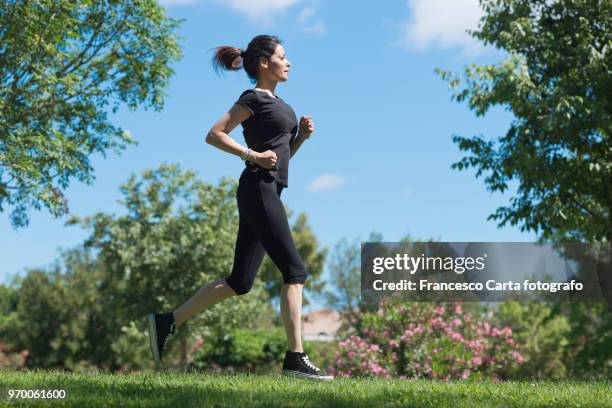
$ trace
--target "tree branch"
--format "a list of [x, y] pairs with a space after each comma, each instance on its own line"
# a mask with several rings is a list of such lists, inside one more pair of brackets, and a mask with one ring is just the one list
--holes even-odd
[[57, 79], [65, 75], [67, 70], [80, 59], [86, 54], [93, 44], [95, 40], [100, 33], [103, 25], [107, 15], [105, 11], [100, 20], [99, 24], [95, 27], [91, 37], [86, 45], [81, 52], [77, 55], [63, 67], [62, 67], [56, 75]]

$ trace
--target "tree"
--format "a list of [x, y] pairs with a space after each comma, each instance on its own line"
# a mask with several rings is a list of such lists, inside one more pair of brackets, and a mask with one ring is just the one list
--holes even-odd
[[[106, 274], [101, 289], [103, 296], [111, 301], [114, 310], [119, 312], [129, 333], [146, 344], [146, 315], [153, 311], [171, 311], [187, 300], [204, 284], [229, 275], [232, 267], [234, 245], [238, 227], [238, 217], [235, 199], [237, 183], [233, 180], [224, 178], [215, 186], [199, 181], [195, 172], [184, 171], [177, 165], [163, 165], [157, 169], [144, 171], [140, 178], [133, 175], [120, 188], [124, 198], [120, 201], [128, 213], [120, 216], [100, 213], [81, 218], [74, 216], [68, 222], [69, 226], [78, 223], [93, 230], [85, 245], [96, 249]], [[206, 335], [219, 335], [233, 328], [271, 325], [274, 314], [263, 286], [259, 282], [248, 295], [230, 299], [206, 310], [182, 326], [179, 335], [181, 350], [181, 363], [185, 367], [187, 356], [187, 340], [192, 333], [197, 331]]]
[[[344, 323], [341, 329], [346, 332], [360, 332], [362, 325], [362, 313], [377, 306], [369, 304], [362, 299], [361, 292], [362, 279], [361, 272], [361, 242], [357, 239], [350, 243], [344, 237], [334, 246], [334, 250], [329, 259], [329, 271], [328, 288], [322, 293], [329, 306], [338, 310], [343, 314]], [[426, 240], [417, 239], [412, 237], [408, 233], [399, 240], [400, 243], [423, 242], [436, 242], [437, 240], [432, 237]], [[385, 242], [382, 234], [372, 231], [365, 242], [376, 242], [381, 243]], [[479, 311], [474, 307], [473, 312]]]
[[[342, 329], [346, 331], [356, 330], [358, 333], [361, 328], [361, 322], [360, 313], [363, 306], [361, 300], [361, 249], [359, 240], [355, 240], [350, 244], [345, 237], [336, 244], [329, 260], [329, 287], [324, 291], [324, 296], [328, 305], [338, 310], [343, 314], [344, 320]], [[383, 238], [381, 234], [375, 232], [371, 232], [366, 242], [382, 242]]]
[[487, 219], [500, 221], [498, 226], [519, 224], [522, 231], [534, 231], [540, 235], [540, 240], [612, 241], [612, 146], [610, 138], [612, 107], [611, 103], [612, 75], [610, 69], [610, 53], [612, 49], [612, 2], [604, 0], [560, 0], [554, 1], [480, 0], [484, 12], [479, 29], [471, 32], [475, 38], [508, 52], [509, 56], [498, 65], [468, 65], [462, 78], [450, 72], [435, 70], [456, 90], [452, 97], [457, 102], [467, 101], [477, 116], [483, 116], [492, 106], [501, 105], [511, 111], [515, 117], [505, 135], [488, 141], [481, 136], [467, 137], [454, 135], [453, 140], [461, 150], [472, 154], [451, 165], [455, 169], [477, 168], [476, 177], [486, 173], [485, 183], [489, 191], [506, 191], [509, 180], [518, 180], [517, 196], [510, 199], [510, 205], [500, 207]]
[[38, 209], [45, 207], [56, 217], [65, 214], [70, 210], [63, 192], [73, 178], [90, 184], [94, 177], [89, 159], [92, 154], [98, 152], [104, 155], [111, 149], [118, 152], [134, 141], [128, 132], [112, 124], [108, 118], [109, 108], [114, 113], [123, 104], [133, 110], [139, 106], [161, 110], [163, 106], [164, 90], [173, 71], [170, 64], [182, 55], [174, 32], [180, 22], [166, 17], [164, 9], [153, 0], [109, 1], [40, 0], [36, 1], [5, 1], [0, 3], [0, 211], [12, 206], [11, 221], [15, 228], [28, 225], [27, 210], [31, 207]]
[[329, 261], [329, 271], [334, 290], [329, 290], [325, 292], [327, 304], [333, 308], [342, 311], [347, 323], [359, 330], [359, 306], [361, 286], [360, 243], [356, 239], [350, 244], [345, 237], [334, 245], [334, 250]]
[[11, 287], [16, 295], [16, 304], [6, 324], [2, 325], [3, 338], [7, 340], [15, 350], [28, 350], [27, 367], [58, 367], [73, 369], [83, 361], [96, 362], [100, 358], [112, 360], [109, 346], [113, 338], [107, 330], [101, 330], [96, 321], [100, 322], [104, 305], [97, 289], [102, 272], [89, 251], [78, 247], [63, 253], [60, 260], [48, 270], [42, 269], [30, 269], [24, 277], [16, 279]]
[[[308, 223], [307, 214], [301, 213], [291, 227], [291, 232], [301, 259], [302, 259], [307, 271], [307, 278], [304, 288], [306, 291], [303, 296], [303, 305], [309, 304], [308, 295], [309, 292], [315, 294], [320, 293], [323, 288], [324, 284], [321, 279], [324, 263], [328, 250], [327, 248], [320, 248], [315, 234]], [[259, 277], [264, 283], [270, 299], [279, 299], [281, 287], [283, 284], [281, 272], [266, 253], [259, 272]], [[289, 218], [291, 218], [292, 212], [289, 208], [285, 208]]]

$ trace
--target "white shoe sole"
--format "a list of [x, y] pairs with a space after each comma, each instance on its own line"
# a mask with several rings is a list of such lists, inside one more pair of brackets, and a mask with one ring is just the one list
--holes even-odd
[[291, 370], [283, 370], [283, 374], [289, 376], [299, 378], [305, 378], [322, 381], [330, 381], [334, 379], [334, 377], [330, 375], [324, 376], [319, 376], [300, 372]]
[[150, 347], [154, 359], [157, 364], [160, 364], [159, 350], [158, 347], [156, 327], [155, 320], [155, 313], [148, 314], [149, 332]]

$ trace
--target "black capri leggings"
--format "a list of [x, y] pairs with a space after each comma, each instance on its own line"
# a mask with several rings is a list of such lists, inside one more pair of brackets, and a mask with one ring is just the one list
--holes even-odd
[[239, 228], [236, 241], [233, 267], [230, 276], [225, 279], [228, 285], [239, 295], [247, 294], [251, 289], [257, 272], [262, 262], [266, 252], [282, 273], [284, 283], [305, 283], [307, 274], [292, 237], [284, 207], [280, 197], [284, 186], [276, 181], [270, 174], [263, 170], [259, 170], [255, 172], [243, 172], [240, 178], [236, 196], [239, 212]]

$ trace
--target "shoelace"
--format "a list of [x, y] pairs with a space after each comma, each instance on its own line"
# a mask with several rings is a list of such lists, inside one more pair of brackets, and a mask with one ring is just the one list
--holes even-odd
[[307, 355], [303, 355], [302, 358], [302, 360], [307, 366], [316, 371], [320, 371], [320, 369], [310, 362], [310, 361]]
[[164, 340], [163, 347], [164, 351], [166, 348], [166, 346], [168, 341], [172, 336], [175, 332], [176, 328], [175, 322], [174, 321], [171, 325], [169, 330]]

